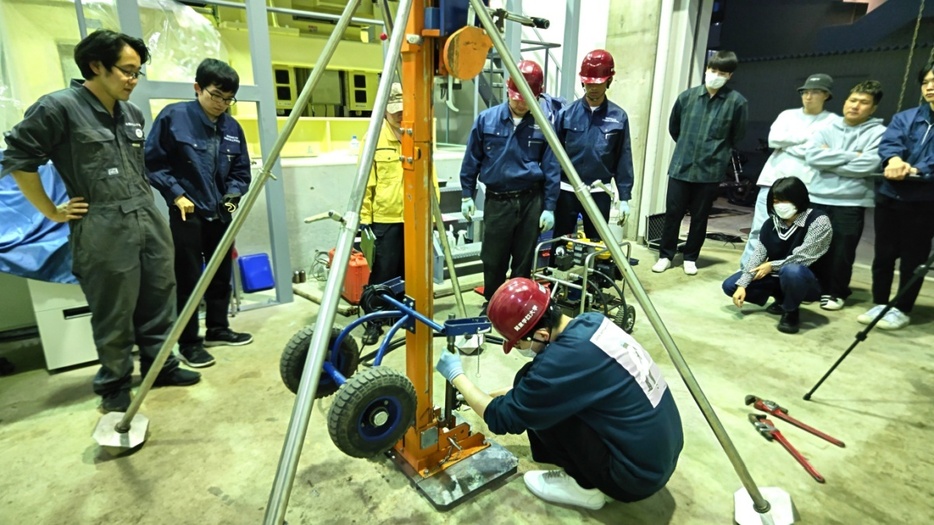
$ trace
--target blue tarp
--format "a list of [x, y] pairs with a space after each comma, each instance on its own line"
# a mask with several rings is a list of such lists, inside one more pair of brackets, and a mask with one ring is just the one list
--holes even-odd
[[[72, 256], [68, 242], [69, 228], [66, 223], [56, 223], [44, 217], [23, 195], [12, 176], [0, 177], [0, 272], [48, 282], [67, 283], [78, 283], [72, 272]], [[39, 169], [39, 175], [46, 192], [55, 204], [65, 203], [68, 199], [64, 183], [50, 161]], [[0, 149], [0, 161], [4, 154]]]

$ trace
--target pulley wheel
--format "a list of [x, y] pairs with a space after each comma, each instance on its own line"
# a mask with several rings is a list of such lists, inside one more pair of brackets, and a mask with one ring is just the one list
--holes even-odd
[[454, 32], [445, 42], [442, 54], [442, 60], [447, 71], [455, 78], [462, 80], [470, 80], [476, 77], [483, 70], [489, 51], [493, 46], [489, 35], [481, 28], [473, 26], [466, 26]]

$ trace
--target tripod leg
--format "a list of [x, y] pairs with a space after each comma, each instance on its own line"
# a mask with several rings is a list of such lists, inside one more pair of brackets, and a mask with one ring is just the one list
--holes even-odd
[[911, 279], [902, 286], [896, 295], [872, 321], [867, 327], [856, 335], [856, 340], [846, 350], [810, 391], [803, 396], [803, 400], [810, 400], [813, 394], [830, 375], [859, 343], [866, 339], [868, 333], [894, 305], [909, 288], [916, 282], [924, 277], [934, 263], [934, 254], [932, 254], [927, 261], [916, 269]]

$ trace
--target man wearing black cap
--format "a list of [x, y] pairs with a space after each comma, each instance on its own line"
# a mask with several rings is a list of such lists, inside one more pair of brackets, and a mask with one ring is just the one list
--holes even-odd
[[759, 190], [748, 240], [740, 261], [742, 269], [754, 252], [763, 222], [769, 220], [766, 197], [772, 184], [778, 179], [794, 175], [808, 185], [817, 171], [805, 162], [808, 141], [823, 127], [840, 117], [834, 113], [824, 110], [824, 104], [832, 98], [833, 79], [829, 75], [818, 73], [810, 75], [798, 90], [802, 103], [802, 107], [783, 111], [771, 126], [768, 140], [769, 146], [773, 151], [760, 173], [757, 183]]

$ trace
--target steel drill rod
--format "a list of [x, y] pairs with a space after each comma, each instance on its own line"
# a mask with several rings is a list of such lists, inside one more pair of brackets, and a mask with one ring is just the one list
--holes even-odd
[[[380, 79], [372, 113], [344, 218], [341, 224], [330, 273], [324, 290], [300, 383], [264, 518], [264, 525], [278, 525], [283, 523], [308, 426], [311, 412], [338, 305], [355, 235], [360, 223], [360, 211], [365, 193], [366, 185], [373, 162], [382, 120], [388, 103], [392, 80], [392, 75], [383, 75]], [[412, 0], [400, 0], [396, 18], [398, 24], [391, 34], [389, 48], [384, 60], [383, 71], [392, 71], [398, 62]], [[335, 47], [359, 1], [348, 3], [341, 19], [344, 26], [336, 28], [332, 35]], [[313, 73], [325, 71], [333, 51], [326, 48], [322, 53], [322, 58], [317, 61]]]

